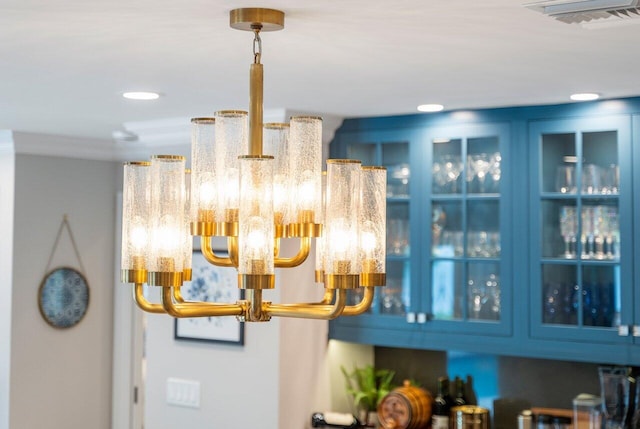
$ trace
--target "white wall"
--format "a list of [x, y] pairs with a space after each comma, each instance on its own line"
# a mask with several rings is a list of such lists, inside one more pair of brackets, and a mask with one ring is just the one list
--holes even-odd
[[[11, 346], [10, 429], [48, 428], [53, 429], [83, 428], [106, 429], [110, 427], [112, 332], [113, 328], [113, 285], [116, 177], [120, 170], [117, 163], [30, 155], [15, 155], [15, 204], [13, 261]], [[69, 215], [69, 221], [82, 259], [90, 289], [90, 301], [87, 313], [82, 321], [72, 328], [61, 330], [50, 327], [39, 314], [37, 294], [64, 213]], [[79, 268], [68, 235], [64, 234], [52, 262], [52, 267], [66, 264]], [[41, 136], [42, 143], [46, 145], [47, 137]]]
[[11, 350], [8, 346], [11, 340], [12, 314], [11, 301], [12, 295], [13, 229], [14, 183], [14, 160], [13, 137], [11, 132], [0, 130], [0, 234], [2, 238], [0, 242], [0, 296], [3, 296], [0, 300], [0, 429], [9, 429], [9, 404], [10, 364]]

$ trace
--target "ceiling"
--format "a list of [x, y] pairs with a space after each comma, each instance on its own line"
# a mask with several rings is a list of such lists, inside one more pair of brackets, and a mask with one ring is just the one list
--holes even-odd
[[[599, 92], [605, 99], [640, 95], [638, 42], [640, 26], [626, 25], [590, 30], [575, 24], [565, 24], [524, 7], [520, 0], [395, 0], [329, 0], [315, 1], [283, 0], [241, 2], [225, 0], [1, 0], [0, 5], [0, 129], [107, 139], [126, 122], [210, 115], [218, 109], [248, 109], [248, 68], [252, 60], [252, 34], [229, 28], [229, 10], [240, 7], [270, 7], [286, 12], [285, 31], [263, 33], [263, 63], [265, 67], [265, 109], [281, 108], [351, 117], [416, 113], [418, 103], [442, 103], [448, 109], [565, 103], [573, 91]], [[163, 94], [157, 102], [123, 100], [121, 93], [128, 90], [153, 90]]]

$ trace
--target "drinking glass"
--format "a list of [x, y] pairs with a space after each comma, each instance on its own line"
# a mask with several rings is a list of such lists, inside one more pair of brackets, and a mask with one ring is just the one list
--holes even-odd
[[595, 254], [594, 249], [594, 237], [595, 233], [594, 216], [594, 206], [583, 206], [581, 215], [582, 223], [582, 230], [581, 241], [582, 247], [581, 258], [586, 259], [593, 258]]
[[563, 165], [557, 167], [556, 184], [556, 191], [562, 193], [576, 193], [575, 165]]
[[577, 230], [577, 222], [576, 207], [572, 206], [562, 206], [560, 209], [560, 231], [565, 244], [564, 258], [575, 258], [575, 249], [572, 247], [572, 243], [575, 247]]
[[611, 164], [606, 170], [603, 175], [603, 183], [602, 185], [603, 189], [603, 193], [610, 194], [619, 194], [619, 166], [616, 164]]
[[603, 400], [603, 411], [605, 423], [605, 429], [623, 429], [625, 417], [627, 413], [629, 393], [630, 386], [626, 368], [620, 367], [599, 367], [599, 376], [601, 391], [601, 396]]
[[608, 230], [605, 238], [606, 252], [606, 259], [618, 259], [620, 255], [619, 252], [619, 226], [618, 211], [617, 207], [607, 207], [605, 211], [605, 215], [607, 219]]
[[474, 172], [479, 184], [479, 192], [484, 194], [485, 190], [485, 182], [487, 174], [490, 170], [491, 166], [488, 155], [485, 152], [480, 154], [475, 154], [471, 155], [471, 160], [473, 167]]
[[458, 179], [461, 173], [463, 168], [461, 160], [459, 156], [452, 155], [448, 155], [443, 158], [443, 166], [446, 189], [451, 193], [455, 193], [459, 192], [458, 187]]
[[491, 155], [490, 160], [489, 174], [493, 182], [492, 191], [499, 192], [499, 185], [501, 177], [501, 156], [500, 152], [496, 152]]
[[586, 164], [583, 166], [582, 177], [582, 192], [585, 194], [597, 194], [601, 192], [601, 169], [599, 166], [592, 164]]
[[388, 219], [387, 228], [387, 234], [388, 252], [397, 255], [404, 255], [408, 253], [409, 247], [409, 227], [407, 219]]

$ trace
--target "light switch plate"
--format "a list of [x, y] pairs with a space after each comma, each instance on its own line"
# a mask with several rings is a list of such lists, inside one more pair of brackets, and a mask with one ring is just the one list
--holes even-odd
[[167, 403], [172, 405], [193, 408], [200, 408], [200, 382], [198, 381], [175, 378], [168, 378], [167, 381], [166, 399]]

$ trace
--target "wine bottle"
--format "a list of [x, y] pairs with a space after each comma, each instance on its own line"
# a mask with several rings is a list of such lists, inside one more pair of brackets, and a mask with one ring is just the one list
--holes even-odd
[[317, 427], [324, 428], [330, 428], [353, 429], [361, 428], [362, 426], [358, 419], [351, 414], [346, 413], [328, 412], [317, 412], [312, 414], [311, 421], [311, 426], [315, 428]]
[[455, 381], [456, 397], [455, 395], [454, 402], [455, 406], [459, 406], [466, 405], [467, 401], [465, 393], [464, 383], [462, 379], [456, 376]]
[[448, 377], [440, 377], [438, 380], [437, 394], [434, 400], [432, 415], [432, 429], [449, 429], [449, 423], [450, 411], [452, 403], [452, 400], [449, 394], [449, 381]]
[[467, 375], [466, 378], [465, 391], [465, 395], [467, 402], [468, 405], [477, 405], [477, 398], [474, 387], [473, 386], [473, 378], [471, 375]]

